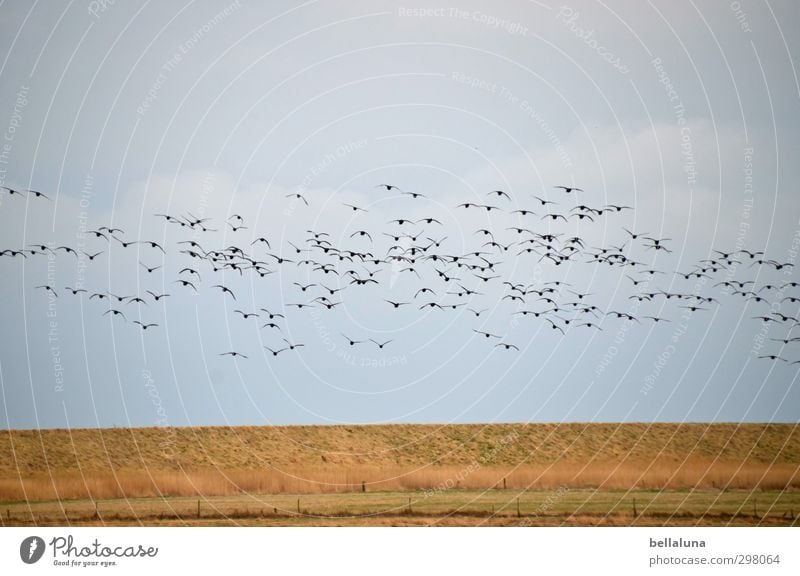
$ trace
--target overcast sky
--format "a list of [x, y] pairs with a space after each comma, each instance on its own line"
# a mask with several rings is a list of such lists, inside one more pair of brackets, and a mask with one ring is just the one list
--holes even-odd
[[[0, 194], [0, 251], [43, 244], [103, 253], [91, 261], [60, 251], [56, 255], [0, 256], [0, 426], [15, 428], [160, 425], [530, 421], [791, 421], [798, 420], [800, 344], [769, 341], [800, 334], [788, 324], [752, 319], [771, 312], [796, 316], [800, 287], [759, 292], [768, 302], [747, 302], [712, 285], [725, 279], [754, 280], [756, 288], [800, 280], [800, 271], [743, 264], [701, 283], [674, 276], [719, 251], [762, 250], [777, 262], [794, 262], [800, 245], [800, 137], [800, 88], [794, 59], [800, 52], [800, 6], [795, 2], [505, 2], [501, 3], [271, 2], [267, 5], [238, 1], [176, 3], [74, 2], [68, 4], [4, 2], [0, 6], [0, 185], [42, 191], [52, 199]], [[351, 286], [349, 278], [312, 274], [303, 266], [270, 264], [274, 274], [219, 272], [180, 253], [179, 241], [196, 240], [206, 251], [236, 245], [265, 261], [265, 247], [250, 243], [266, 235], [274, 253], [293, 259], [292, 243], [303, 246], [310, 230], [329, 233], [334, 246], [386, 255], [393, 219], [432, 217], [443, 222], [408, 229], [443, 241], [440, 253], [490, 250], [501, 278], [485, 283], [458, 269], [463, 285], [481, 292], [467, 306], [488, 311], [477, 318], [467, 310], [418, 310], [426, 299], [412, 296], [422, 285], [436, 286], [440, 302], [445, 290], [431, 263], [418, 266], [421, 279], [388, 263], [376, 275], [380, 285]], [[588, 248], [628, 243], [629, 256], [665, 273], [653, 276], [649, 287], [716, 298], [707, 311], [686, 314], [675, 300], [636, 303], [629, 268], [590, 264], [584, 255], [559, 266], [484, 246], [474, 230], [488, 227], [506, 244], [519, 224], [584, 239]], [[546, 281], [566, 281], [599, 308], [667, 318], [670, 324], [597, 317], [601, 330], [571, 326], [562, 337], [541, 318], [520, 317], [501, 280], [542, 287]], [[521, 220], [511, 209], [541, 210], [533, 194], [558, 202], [562, 213], [579, 203], [630, 205], [634, 210], [569, 224]], [[284, 308], [313, 299], [292, 283], [320, 282], [344, 287], [333, 310]], [[283, 337], [305, 346], [273, 356], [263, 348], [282, 345], [279, 333], [233, 310], [283, 312]], [[146, 296], [146, 290], [172, 294], [159, 302], [119, 304], [128, 321], [105, 314], [110, 304], [87, 297], [96, 292]], [[83, 233], [101, 226], [120, 227], [126, 240], [157, 240], [168, 254], [139, 243], [128, 248]], [[204, 216], [217, 232], [186, 231], [153, 214]], [[668, 254], [634, 243], [622, 228], [670, 238]], [[183, 266], [199, 267], [198, 295], [174, 282]], [[497, 204], [506, 213], [486, 215], [454, 207], [465, 202]], [[497, 334], [520, 351], [497, 348], [472, 330]], [[382, 182], [426, 195], [417, 199], [375, 187]], [[581, 187], [578, 199], [553, 188], [561, 183]], [[235, 232], [225, 223], [239, 213], [247, 228]], [[211, 287], [216, 283], [233, 288], [237, 301]], [[83, 286], [89, 293], [73, 297], [64, 287]], [[383, 300], [413, 301], [396, 311]], [[352, 212], [342, 202], [369, 208], [369, 213]], [[350, 235], [368, 229], [375, 243]], [[144, 332], [133, 320], [159, 324]], [[499, 188], [512, 199], [486, 197]], [[219, 355], [236, 349], [248, 359]], [[35, 286], [53, 285], [59, 298]], [[757, 358], [776, 353], [789, 362]], [[341, 333], [366, 344], [350, 346]], [[286, 196], [300, 192], [310, 204]], [[369, 340], [391, 341], [381, 350]], [[148, 274], [140, 263], [161, 268]]]

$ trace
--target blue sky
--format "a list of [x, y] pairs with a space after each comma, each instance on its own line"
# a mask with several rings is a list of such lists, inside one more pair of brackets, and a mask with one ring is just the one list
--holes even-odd
[[[242, 2], [63, 4], [4, 3], [0, 9], [0, 185], [44, 191], [52, 200], [0, 194], [0, 251], [40, 243], [103, 253], [91, 262], [65, 253], [0, 258], [0, 426], [9, 427], [528, 421], [797, 421], [799, 344], [769, 341], [799, 334], [789, 323], [752, 319], [774, 311], [795, 317], [800, 290], [779, 287], [800, 277], [794, 269], [742, 263], [700, 282], [675, 276], [720, 251], [753, 250], [779, 262], [794, 262], [800, 242], [800, 196], [796, 190], [800, 87], [796, 72], [798, 6], [793, 2], [673, 3], [520, 2], [399, 5], [387, 2], [281, 2], [263, 6]], [[308, 230], [328, 233], [335, 247], [385, 254], [399, 228], [391, 219], [437, 217], [443, 224], [415, 225], [409, 233], [444, 241], [438, 251], [449, 255], [489, 249], [500, 278], [485, 282], [456, 267], [462, 285], [483, 293], [466, 298], [447, 294], [433, 262], [420, 262], [415, 274], [390, 263], [372, 267], [344, 262], [338, 270], [376, 268], [379, 285], [353, 286], [347, 276], [321, 275], [301, 265], [270, 263], [271, 275], [216, 271], [180, 252], [193, 239], [207, 251], [238, 245], [260, 260], [270, 259], [254, 239], [266, 236], [274, 253], [292, 259], [292, 245], [307, 245]], [[483, 246], [476, 229], [491, 229], [500, 243], [519, 241], [507, 228], [525, 225], [542, 234], [579, 235], [588, 247], [624, 246], [629, 257], [666, 274], [651, 277], [650, 289], [714, 297], [709, 310], [688, 314], [677, 299], [637, 303], [629, 267], [590, 264], [585, 254], [561, 264]], [[671, 323], [629, 322], [603, 315], [595, 319], [603, 331], [571, 325], [562, 337], [542, 318], [521, 317], [502, 280], [542, 288], [546, 282], [565, 281], [600, 309], [663, 317]], [[540, 210], [534, 195], [552, 200], [566, 214], [576, 206], [632, 205], [634, 210], [566, 224], [514, 215], [512, 209]], [[343, 286], [336, 308], [288, 309], [286, 304], [312, 301], [293, 282]], [[157, 240], [168, 254], [139, 243], [128, 248], [85, 233], [100, 226], [122, 227], [125, 240]], [[127, 321], [105, 314], [110, 305], [87, 296], [104, 291], [147, 298], [147, 304], [122, 303]], [[725, 279], [753, 280], [766, 302], [748, 301], [712, 285]], [[420, 310], [414, 292], [426, 285], [437, 289], [436, 302], [467, 302], [456, 310]], [[262, 308], [282, 312], [281, 333], [236, 313]], [[157, 213], [210, 218], [207, 233], [167, 224]], [[623, 228], [669, 239], [670, 254], [631, 240]], [[174, 283], [184, 266], [199, 267], [198, 293]], [[497, 204], [504, 212], [486, 214], [455, 207], [464, 202]], [[520, 350], [503, 350], [472, 330], [494, 333]], [[381, 182], [426, 195], [417, 199], [375, 187]], [[283, 337], [304, 347], [271, 356]], [[235, 232], [226, 224], [233, 214], [242, 214], [246, 228]], [[585, 191], [567, 196], [554, 185], [577, 185]], [[63, 287], [85, 286], [89, 293], [73, 297]], [[236, 301], [212, 287], [216, 283], [234, 289]], [[146, 291], [172, 294], [156, 304]], [[414, 302], [396, 311], [385, 300]], [[133, 319], [159, 324], [143, 332]], [[367, 207], [368, 213], [350, 211], [343, 203]], [[757, 358], [774, 352], [790, 362]], [[511, 200], [486, 196], [501, 188]], [[54, 285], [58, 298], [35, 286]], [[393, 340], [382, 350], [368, 340]], [[248, 359], [219, 356], [234, 349]], [[352, 347], [342, 334], [367, 342]], [[467, 307], [489, 311], [476, 318]], [[300, 192], [309, 203], [286, 197]], [[542, 307], [532, 296], [525, 308]], [[366, 229], [374, 238], [352, 237]]]

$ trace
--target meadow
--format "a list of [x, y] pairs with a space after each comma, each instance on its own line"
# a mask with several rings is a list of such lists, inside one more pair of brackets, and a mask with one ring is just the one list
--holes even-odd
[[442, 525], [694, 525], [796, 525], [800, 502], [800, 435], [795, 424], [478, 424], [474, 425], [423, 425], [160, 428], [5, 431], [0, 442], [0, 516], [4, 525], [121, 524], [182, 524]]

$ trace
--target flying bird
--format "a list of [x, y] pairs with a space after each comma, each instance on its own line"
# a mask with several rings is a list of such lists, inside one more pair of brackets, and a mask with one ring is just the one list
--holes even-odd
[[238, 309], [236, 309], [232, 312], [240, 314], [240, 315], [246, 320], [252, 317], [257, 317], [260, 316], [256, 313], [248, 313]]
[[218, 285], [213, 285], [212, 288], [220, 288], [223, 293], [231, 294], [229, 295], [235, 300], [237, 300], [235, 295], [232, 290], [220, 284], [216, 284]]
[[511, 201], [511, 197], [505, 192], [501, 190], [493, 190], [486, 195], [489, 196], [505, 197], [508, 201]]
[[230, 356], [234, 358], [239, 357], [246, 359], [248, 358], [247, 356], [235, 351], [230, 351], [232, 352], [221, 353], [220, 356]]
[[368, 210], [351, 204], [345, 203], [341, 203], [345, 206], [351, 208], [353, 211], [358, 212], [356, 211], [368, 212]]
[[364, 341], [353, 340], [344, 334], [341, 335], [348, 341], [350, 346], [354, 346], [354, 345], [363, 343]]
[[265, 349], [269, 351], [274, 355], [272, 356], [278, 356], [281, 352], [289, 350], [289, 348], [287, 347], [276, 350], [274, 350], [268, 347], [264, 346]]
[[57, 293], [56, 292], [51, 286], [47, 285], [38, 285], [40, 286], [35, 286], [35, 289], [43, 289], [50, 293], [52, 293], [54, 297], [58, 297]]
[[151, 273], [161, 268], [162, 267], [161, 265], [153, 267], [150, 267], [146, 265], [140, 261], [140, 265], [149, 273]]
[[516, 345], [505, 343], [499, 343], [494, 346], [496, 347], [502, 347], [506, 350], [515, 349], [513, 350], [519, 351], [519, 349]]
[[34, 190], [28, 189], [27, 192], [34, 195], [34, 197], [39, 198], [43, 198], [47, 200], [51, 200], [51, 198], [45, 194], [41, 192]]
[[353, 238], [354, 236], [367, 237], [370, 241], [371, 242], [373, 241], [372, 237], [367, 231], [363, 230], [359, 230], [350, 235], [350, 238]]
[[383, 188], [387, 191], [391, 192], [392, 190], [396, 190], [400, 192], [403, 192], [400, 188], [394, 185], [388, 184], [379, 184], [374, 187], [379, 188]]
[[474, 332], [488, 339], [489, 338], [500, 338], [502, 337], [491, 333], [485, 332], [479, 330], [473, 329], [473, 333]]
[[197, 289], [195, 285], [191, 282], [187, 280], [182, 279], [178, 279], [173, 282], [174, 283], [180, 283], [183, 287], [190, 286], [197, 293]]
[[9, 194], [11, 196], [17, 195], [22, 196], [24, 196], [24, 193], [22, 191], [7, 187], [3, 186], [0, 186], [0, 189], [6, 190]]
[[302, 194], [298, 193], [291, 193], [286, 195], [286, 198], [294, 198], [302, 200], [305, 204], [307, 207], [309, 204], [307, 200]]
[[544, 319], [551, 324], [551, 328], [554, 330], [560, 331], [564, 336], [565, 334], [564, 330], [553, 321], [548, 318]]
[[757, 357], [761, 359], [781, 360], [780, 361], [786, 362], [788, 361], [784, 358], [780, 356], [776, 355], [761, 355]]
[[545, 206], [548, 204], [552, 204], [556, 206], [557, 202], [546, 200], [535, 195], [532, 196], [536, 199], [536, 200], [540, 202], [541, 206]]
[[284, 338], [283, 340], [287, 345], [289, 350], [293, 350], [296, 348], [300, 347], [304, 347], [304, 344], [293, 344]]
[[116, 309], [110, 309], [102, 314], [104, 316], [108, 314], [112, 314], [114, 316], [112, 317], [120, 316], [125, 320], [127, 320], [123, 312], [120, 311]]
[[164, 298], [168, 297], [171, 295], [166, 293], [161, 294], [157, 294], [149, 290], [145, 291], [150, 294], [153, 298], [155, 302], [157, 302]]

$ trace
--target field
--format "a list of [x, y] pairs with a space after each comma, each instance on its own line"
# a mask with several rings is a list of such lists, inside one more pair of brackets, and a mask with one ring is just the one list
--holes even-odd
[[0, 517], [4, 525], [538, 525], [798, 525], [800, 509], [800, 433], [796, 425], [726, 424], [495, 424], [489, 425], [418, 425], [121, 429], [5, 431], [0, 438]]

